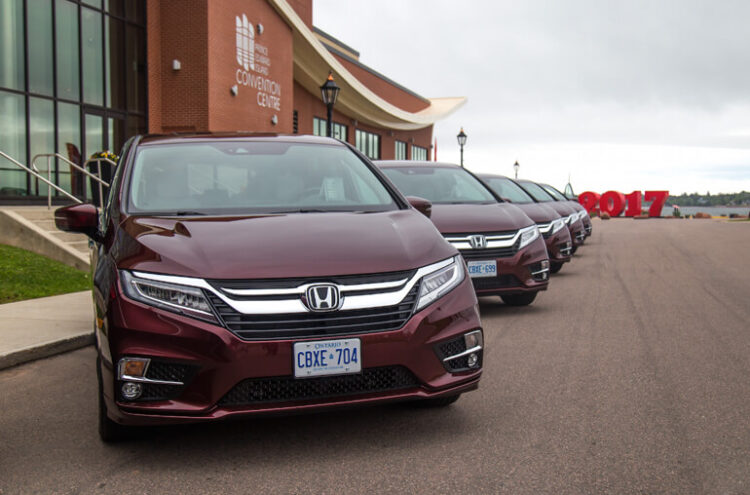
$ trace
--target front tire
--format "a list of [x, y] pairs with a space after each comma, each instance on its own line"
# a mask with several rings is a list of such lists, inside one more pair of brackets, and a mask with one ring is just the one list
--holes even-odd
[[504, 295], [500, 296], [504, 303], [509, 306], [526, 306], [531, 304], [536, 298], [537, 292], [528, 292], [530, 293], [514, 294]]
[[130, 429], [111, 420], [107, 414], [106, 403], [104, 399], [100, 358], [97, 356], [96, 364], [97, 368], [98, 388], [98, 429], [101, 440], [106, 443], [114, 443], [125, 439], [129, 437]]
[[564, 263], [552, 261], [550, 264], [550, 272], [553, 274], [558, 273], [561, 269], [563, 267]]

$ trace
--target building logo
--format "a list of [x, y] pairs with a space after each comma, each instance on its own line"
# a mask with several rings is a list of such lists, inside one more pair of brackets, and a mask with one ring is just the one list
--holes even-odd
[[242, 17], [236, 16], [236, 55], [238, 64], [243, 67], [245, 71], [251, 70], [255, 70], [255, 43], [254, 38], [255, 30], [254, 25], [249, 22], [245, 14]]
[[333, 311], [339, 309], [341, 303], [339, 290], [337, 286], [332, 284], [319, 284], [308, 287], [306, 291], [306, 305], [313, 311]]
[[477, 249], [486, 248], [487, 244], [485, 236], [481, 235], [473, 235], [471, 236], [470, 237], [470, 243], [473, 249]]

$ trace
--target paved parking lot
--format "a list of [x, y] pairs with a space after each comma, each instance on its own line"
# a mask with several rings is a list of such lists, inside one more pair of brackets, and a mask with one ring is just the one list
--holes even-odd
[[97, 437], [94, 354], [91, 347], [0, 372], [0, 493], [323, 493], [389, 492], [440, 493], [750, 493], [750, 264], [747, 253], [750, 242], [750, 224], [702, 220], [616, 220], [594, 223], [594, 235], [530, 308], [508, 308], [495, 298], [480, 301], [486, 340], [485, 372], [479, 390], [468, 394], [448, 409], [419, 409], [397, 405], [320, 414], [151, 430], [132, 441], [113, 446], [102, 445]]

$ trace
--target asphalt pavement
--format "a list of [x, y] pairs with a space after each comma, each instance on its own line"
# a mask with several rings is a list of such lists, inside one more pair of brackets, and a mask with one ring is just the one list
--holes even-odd
[[708, 220], [615, 220], [594, 222], [594, 235], [529, 308], [506, 308], [497, 297], [480, 300], [487, 347], [484, 375], [478, 391], [467, 394], [447, 409], [425, 409], [394, 405], [319, 414], [150, 429], [130, 441], [110, 446], [100, 443], [96, 429], [96, 382], [92, 347], [0, 371], [0, 493], [404, 493], [620, 493], [750, 494], [750, 263], [747, 258], [750, 224]]

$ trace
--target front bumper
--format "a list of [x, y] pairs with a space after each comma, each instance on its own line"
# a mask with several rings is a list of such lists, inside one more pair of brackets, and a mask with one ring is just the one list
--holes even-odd
[[[529, 245], [519, 251], [512, 256], [503, 258], [489, 258], [497, 261], [497, 276], [472, 278], [472, 282], [477, 295], [482, 296], [516, 294], [546, 290], [548, 286], [549, 279], [548, 272], [544, 278], [533, 275], [542, 271], [541, 262], [549, 260], [545, 241], [541, 236]], [[482, 260], [478, 250], [473, 250], [471, 261]]]
[[586, 237], [584, 223], [579, 219], [574, 222], [568, 226], [569, 232], [574, 246], [578, 246], [583, 245]]
[[[450, 371], [436, 351], [436, 346], [476, 329], [481, 329], [475, 296], [468, 275], [461, 284], [437, 301], [417, 312], [399, 330], [342, 336], [285, 340], [245, 341], [223, 327], [168, 312], [133, 301], [120, 294], [109, 303], [107, 320], [97, 334], [102, 365], [103, 391], [109, 417], [120, 424], [139, 425], [206, 421], [245, 415], [295, 412], [377, 402], [438, 397], [476, 389], [481, 374], [481, 357], [479, 368]], [[329, 377], [293, 379], [293, 342], [359, 338], [361, 342], [362, 373], [354, 378], [333, 379]], [[116, 364], [123, 355], [149, 357], [153, 362], [190, 368], [185, 384], [174, 397], [166, 398], [155, 395], [155, 400], [126, 401], [120, 392], [122, 383], [117, 380]]]
[[591, 236], [593, 230], [593, 226], [590, 218], [587, 214], [582, 220], [584, 226], [585, 236], [587, 237]]
[[545, 241], [550, 260], [559, 263], [565, 263], [570, 261], [572, 255], [571, 252], [573, 245], [569, 230], [567, 228], [563, 228], [554, 234], [546, 238]]

